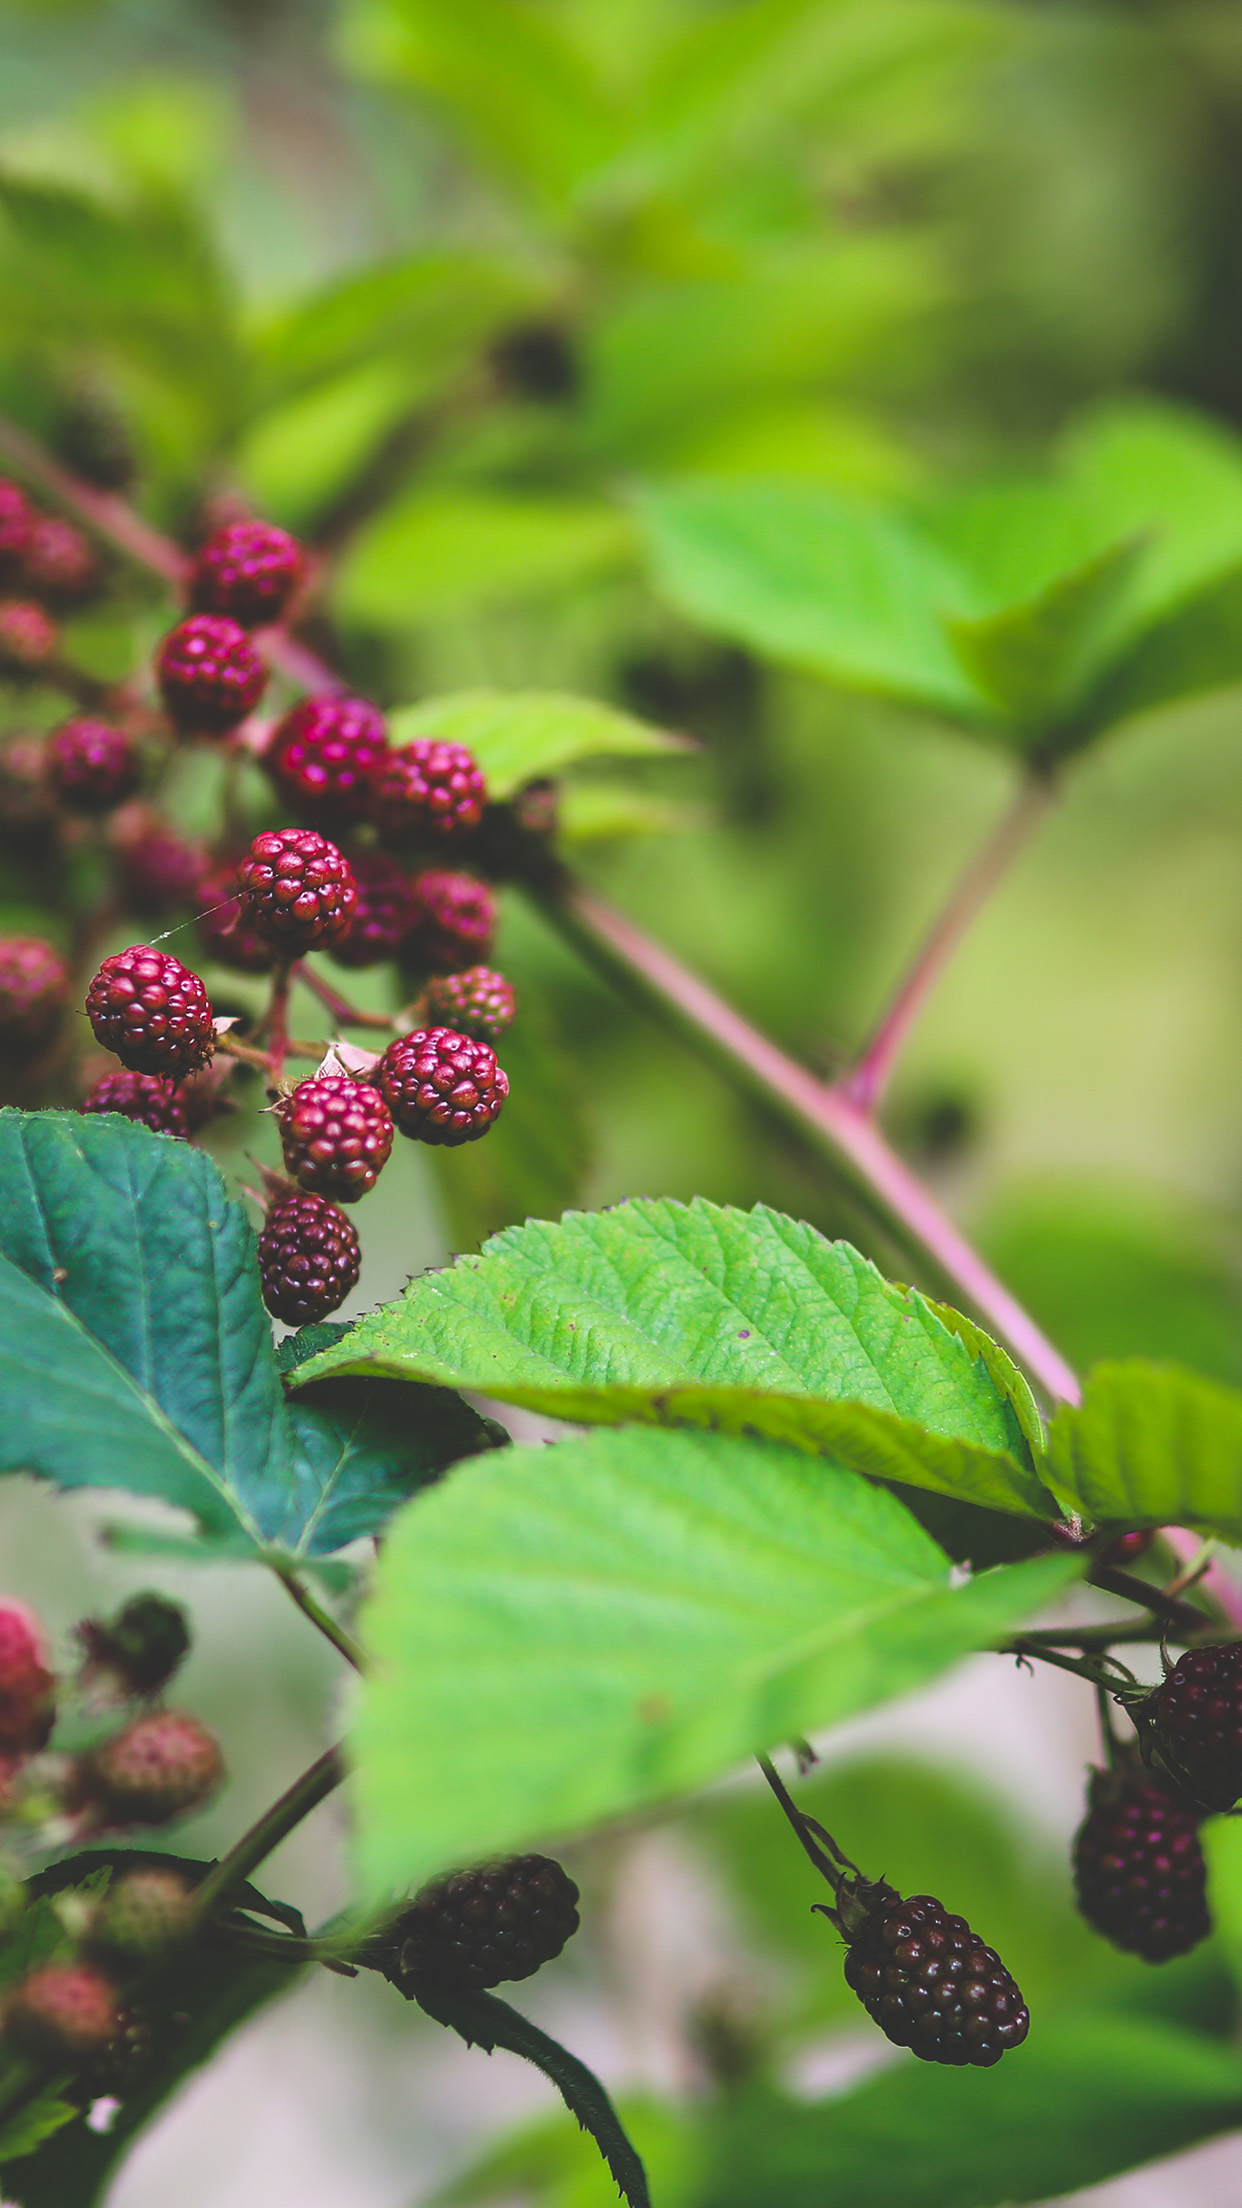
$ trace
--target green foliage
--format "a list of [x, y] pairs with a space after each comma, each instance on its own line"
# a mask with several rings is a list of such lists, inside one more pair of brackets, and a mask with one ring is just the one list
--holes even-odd
[[372, 1895], [392, 1893], [434, 1871], [658, 1801], [725, 1771], [752, 1749], [825, 1725], [905, 1690], [994, 1638], [1073, 1575], [1076, 1561], [1061, 1555], [1007, 1567], [952, 1589], [944, 1556], [891, 1496], [844, 1469], [762, 1442], [633, 1430], [470, 1461], [395, 1521], [362, 1626], [377, 1667], [364, 1689], [354, 1740], [361, 1873]]
[[458, 743], [469, 749], [485, 772], [492, 799], [511, 799], [528, 781], [561, 773], [565, 768], [590, 759], [659, 757], [686, 747], [684, 740], [593, 700], [554, 693], [477, 691], [436, 698], [398, 710], [390, 716], [391, 739], [398, 745], [423, 738]]
[[1059, 1409], [1049, 1435], [1050, 1477], [1061, 1493], [1092, 1520], [1137, 1525], [1191, 1524], [1235, 1543], [1242, 1540], [1242, 1394], [1179, 1368], [1132, 1360], [1097, 1366], [1088, 1378], [1081, 1407]]
[[761, 1207], [745, 1215], [705, 1203], [640, 1200], [607, 1214], [570, 1214], [558, 1227], [535, 1222], [497, 1237], [481, 1255], [414, 1282], [401, 1300], [371, 1315], [305, 1373], [389, 1371], [472, 1389], [558, 1417], [591, 1423], [635, 1420], [762, 1434], [841, 1459], [858, 1470], [1038, 1517], [1056, 1512], [1033, 1470], [1024, 1417], [1030, 1395], [1008, 1362], [990, 1371], [973, 1328], [965, 1342], [917, 1292], [894, 1288], [851, 1248]]
[[426, 488], [418, 485], [406, 497], [393, 500], [375, 521], [359, 532], [339, 568], [337, 598], [342, 617], [362, 625], [402, 626], [482, 607], [497, 599], [539, 597], [633, 562], [633, 530], [625, 513], [602, 499], [537, 495], [500, 495], [481, 488]]

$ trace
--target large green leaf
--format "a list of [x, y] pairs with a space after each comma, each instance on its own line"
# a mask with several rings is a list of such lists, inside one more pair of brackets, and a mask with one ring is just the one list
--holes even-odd
[[1105, 726], [1204, 692], [1234, 687], [1242, 682], [1242, 564], [1226, 571], [1147, 630], [1126, 658], [1103, 678], [1087, 709], [1094, 725]]
[[1234, 1542], [1242, 1541], [1242, 1393], [1177, 1367], [1129, 1360], [1100, 1364], [1089, 1374], [1081, 1406], [1058, 1410], [1049, 1434], [1050, 1479], [1064, 1497], [1096, 1522], [1119, 1521], [1131, 1525], [1192, 1524]]
[[474, 488], [427, 489], [419, 485], [393, 500], [352, 542], [339, 569], [335, 599], [343, 617], [371, 626], [402, 627], [498, 601], [527, 599], [576, 584], [582, 577], [629, 564], [633, 555], [633, 528], [628, 516], [614, 504], [581, 496], [510, 495]]
[[705, 624], [775, 657], [845, 683], [979, 720], [988, 717], [988, 703], [954, 654], [943, 623], [977, 613], [975, 594], [963, 571], [913, 524], [892, 513], [809, 486], [756, 480], [676, 485], [643, 493], [638, 505], [659, 583], [674, 603]]
[[206, 1155], [116, 1116], [0, 1112], [0, 1470], [36, 1472], [63, 1487], [121, 1488], [190, 1510], [217, 1548], [316, 1555], [381, 1526], [398, 1501], [485, 1434], [474, 1413], [435, 1390], [399, 1401], [380, 1390], [308, 1391], [288, 1413], [261, 1297], [253, 1233]]
[[1067, 488], [1101, 533], [1100, 542], [1141, 531], [1148, 539], [1149, 551], [1135, 577], [1132, 610], [1135, 625], [1145, 627], [1242, 562], [1242, 439], [1226, 425], [1190, 410], [1147, 398], [1124, 398], [1093, 408], [1069, 430], [1060, 456]]
[[653, 757], [686, 748], [686, 740], [596, 701], [559, 692], [471, 690], [447, 695], [396, 711], [388, 717], [392, 739], [397, 745], [423, 738], [462, 744], [472, 752], [487, 776], [491, 797], [506, 800], [532, 779], [554, 775], [582, 760], [606, 757]]
[[905, 2058], [850, 2094], [809, 2106], [764, 2095], [742, 2102], [719, 2124], [702, 2208], [749, 2208], [778, 2200], [783, 2208], [895, 2208], [1008, 2208], [1014, 2203], [1046, 2202], [1178, 2150], [1242, 2123], [1242, 2063], [1227, 2044], [1163, 2023], [1128, 2017], [1037, 2018], [1028, 2043], [987, 2073], [946, 2070]]
[[394, 1521], [362, 1627], [376, 1666], [364, 1689], [353, 1741], [360, 1869], [369, 1892], [381, 1897], [444, 1867], [612, 1817], [715, 1777], [755, 1749], [836, 1721], [923, 1682], [969, 1650], [985, 1646], [1055, 1592], [1077, 1568], [1073, 1557], [1043, 1557], [952, 1586], [947, 1559], [892, 1495], [847, 1471], [764, 1442], [630, 1429], [551, 1447], [521, 1447], [469, 1462]]
[[1009, 1362], [986, 1358], [977, 1329], [956, 1332], [918, 1292], [894, 1287], [851, 1247], [761, 1206], [748, 1214], [697, 1200], [636, 1200], [607, 1213], [567, 1215], [559, 1226], [534, 1221], [496, 1237], [481, 1254], [413, 1282], [402, 1298], [365, 1318], [342, 1342], [302, 1369], [310, 1378], [335, 1370], [385, 1372], [464, 1387], [571, 1421], [613, 1423], [635, 1420], [760, 1434], [840, 1458], [857, 1469], [1003, 1509], [1048, 1517], [1056, 1510], [1031, 1466], [1029, 1393]]
[[1054, 732], [1064, 723], [1098, 667], [1109, 641], [1109, 619], [1121, 601], [1144, 550], [1142, 540], [1130, 539], [1116, 544], [1052, 581], [1033, 599], [973, 621], [951, 623], [953, 642], [970, 676], [1005, 715], [1041, 749], [1057, 749]]

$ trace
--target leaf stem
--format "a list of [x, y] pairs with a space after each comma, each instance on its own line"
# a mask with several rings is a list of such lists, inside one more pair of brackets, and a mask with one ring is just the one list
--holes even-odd
[[251, 1873], [297, 1825], [335, 1789], [345, 1775], [343, 1751], [336, 1745], [317, 1759], [241, 1838], [228, 1853], [215, 1864], [194, 1892], [194, 1917], [201, 1924], [224, 1908]]
[[1012, 802], [954, 885], [870, 1039], [853, 1068], [836, 1084], [839, 1093], [865, 1115], [872, 1116], [880, 1103], [901, 1050], [964, 935], [1048, 811], [1055, 794], [1055, 782], [1048, 767], [1034, 766], [1024, 772]]
[[296, 1606], [357, 1672], [364, 1674], [368, 1668], [368, 1660], [362, 1647], [316, 1598], [292, 1568], [282, 1561], [274, 1561], [271, 1567]]
[[594, 892], [563, 872], [555, 884], [527, 882], [527, 891], [557, 931], [617, 987], [725, 1075], [732, 1085], [774, 1111], [824, 1157], [877, 1221], [951, 1298], [964, 1301], [1027, 1369], [1050, 1398], [1078, 1402], [1081, 1390], [1072, 1369], [861, 1110], [837, 1089], [827, 1086], [790, 1058], [687, 967]]
[[376, 1029], [392, 1033], [396, 1027], [392, 1016], [374, 1014], [358, 1009], [339, 993], [306, 961], [299, 961], [293, 968], [294, 978], [303, 984], [341, 1025]]
[[1079, 1657], [1072, 1657], [1040, 1640], [1034, 1633], [1017, 1637], [1000, 1645], [997, 1652], [1021, 1660], [1037, 1659], [1069, 1672], [1109, 1691], [1125, 1687], [1137, 1687], [1138, 1683], [1126, 1667], [1116, 1660], [1113, 1670], [1107, 1669], [1107, 1657], [1097, 1659], [1085, 1654]]

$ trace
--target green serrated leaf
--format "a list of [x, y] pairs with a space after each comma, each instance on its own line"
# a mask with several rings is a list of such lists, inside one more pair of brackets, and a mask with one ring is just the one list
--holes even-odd
[[360, 1869], [368, 1891], [384, 1898], [434, 1871], [618, 1815], [718, 1776], [752, 1750], [839, 1720], [931, 1678], [968, 1650], [985, 1646], [1074, 1575], [1074, 1556], [1039, 1557], [952, 1587], [946, 1558], [892, 1495], [845, 1470], [770, 1443], [635, 1429], [473, 1460], [397, 1517], [362, 1625], [376, 1668], [364, 1687], [353, 1741]]
[[991, 1370], [977, 1329], [954, 1331], [916, 1291], [894, 1287], [854, 1250], [762, 1206], [747, 1214], [707, 1203], [643, 1199], [600, 1214], [567, 1214], [559, 1226], [534, 1221], [496, 1237], [481, 1255], [415, 1281], [401, 1299], [362, 1320], [345, 1340], [302, 1369], [297, 1382], [336, 1370], [389, 1372], [464, 1387], [559, 1418], [592, 1424], [635, 1421], [761, 1434], [831, 1456], [874, 1476], [925, 1486], [975, 1503], [1046, 1518], [1057, 1511], [1033, 1468], [1031, 1439], [1039, 1430], [1025, 1386], [990, 1344]]
[[1049, 1433], [1049, 1479], [1067, 1500], [1094, 1522], [1120, 1522], [1130, 1525], [1193, 1525], [1232, 1542], [1242, 1541], [1242, 1393], [1177, 1367], [1132, 1360], [1098, 1364], [1088, 1377], [1081, 1406], [1059, 1409]]
[[687, 740], [596, 701], [558, 692], [477, 690], [451, 694], [398, 710], [389, 716], [392, 741], [398, 745], [422, 738], [462, 744], [472, 752], [487, 777], [490, 796], [502, 800], [511, 797], [530, 780], [555, 775], [571, 764], [600, 757], [658, 757], [687, 747]]

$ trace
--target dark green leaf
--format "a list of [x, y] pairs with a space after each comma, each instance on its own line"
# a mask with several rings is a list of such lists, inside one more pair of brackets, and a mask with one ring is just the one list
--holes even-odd
[[385, 1382], [343, 1379], [320, 1382], [289, 1403], [293, 1464], [284, 1520], [272, 1525], [270, 1539], [289, 1556], [300, 1559], [326, 1556], [360, 1537], [381, 1533], [395, 1508], [461, 1458], [495, 1446], [497, 1430], [451, 1390], [408, 1382], [393, 1390]]
[[1069, 1502], [1094, 1521], [1135, 1525], [1194, 1525], [1234, 1543], [1242, 1541], [1242, 1393], [1188, 1371], [1134, 1360], [1100, 1364], [1088, 1377], [1081, 1407], [1062, 1407], [1055, 1416], [1049, 1434], [1050, 1478]]
[[360, 1868], [371, 1892], [382, 1898], [440, 1869], [626, 1812], [716, 1777], [754, 1749], [837, 1721], [930, 1678], [969, 1650], [987, 1645], [1075, 1574], [1074, 1557], [1044, 1557], [951, 1586], [947, 1560], [891, 1494], [838, 1467], [768, 1443], [633, 1429], [550, 1447], [521, 1447], [468, 1463], [398, 1516], [383, 1553], [362, 1630], [377, 1663], [363, 1690], [354, 1744]]
[[38, 2093], [24, 2106], [17, 2109], [0, 2124], [0, 2170], [30, 2155], [50, 2137], [81, 2116], [80, 2106], [62, 2098], [58, 2089], [48, 2088]]

